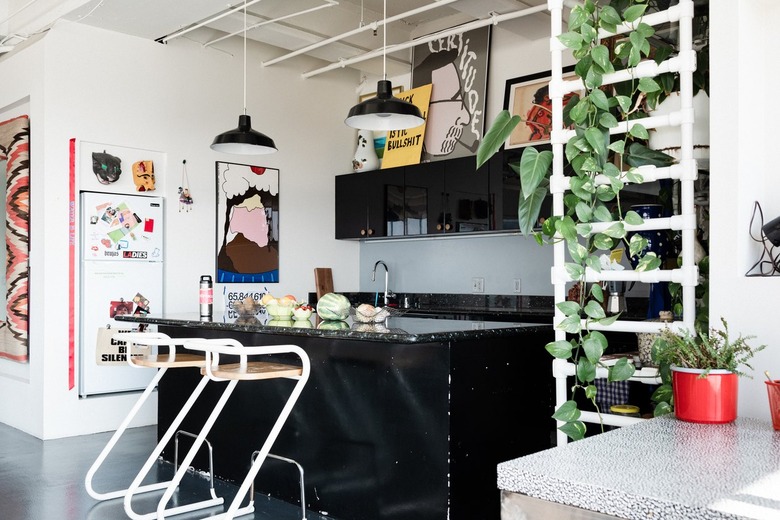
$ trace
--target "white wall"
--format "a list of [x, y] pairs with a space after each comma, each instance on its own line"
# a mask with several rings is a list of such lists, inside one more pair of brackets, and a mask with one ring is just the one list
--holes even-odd
[[[76, 388], [68, 390], [68, 139], [167, 152], [167, 171], [156, 172], [167, 198], [165, 312], [192, 312], [197, 304], [197, 284], [200, 274], [215, 272], [215, 160], [271, 166], [280, 170], [280, 284], [267, 284], [270, 291], [303, 296], [314, 288], [313, 269], [321, 265], [334, 266], [336, 279], [357, 270], [358, 250], [356, 244], [334, 241], [334, 172], [351, 163], [356, 132], [342, 124], [347, 111], [357, 100], [358, 75], [348, 70], [304, 80], [299, 75], [319, 63], [302, 57], [267, 69], [255, 64], [248, 69], [247, 107], [256, 128], [273, 137], [280, 150], [276, 155], [253, 157], [226, 156], [208, 149], [214, 135], [236, 126], [242, 107], [242, 58], [240, 41], [225, 42], [221, 49], [206, 49], [185, 37], [164, 45], [72, 23], [59, 23], [39, 42], [0, 61], [0, 77], [10, 78], [0, 93], [0, 114], [28, 96], [32, 131], [31, 274], [30, 365], [26, 367], [0, 365], [0, 420], [44, 439], [114, 429], [136, 396], [114, 396], [79, 399]], [[189, 181], [194, 203], [189, 213], [178, 213], [177, 195], [183, 158], [187, 160]], [[250, 43], [250, 64], [275, 56], [280, 51]], [[152, 406], [138, 424], [155, 422], [156, 412]], [[216, 286], [216, 304], [221, 306], [221, 286]]]
[[730, 331], [757, 336], [753, 343], [769, 345], [751, 363], [755, 369], [752, 379], [742, 378], [740, 382], [739, 415], [770, 419], [763, 372], [767, 370], [776, 378], [780, 378], [780, 334], [775, 323], [780, 292], [780, 277], [749, 278], [744, 275], [761, 254], [760, 245], [751, 240], [748, 232], [754, 201], [760, 202], [766, 223], [780, 214], [780, 184], [774, 150], [776, 133], [772, 130], [780, 118], [780, 107], [772, 101], [780, 76], [774, 58], [777, 46], [773, 37], [775, 30], [773, 22], [780, 16], [780, 4], [774, 0], [758, 0], [750, 2], [712, 2], [710, 6], [711, 20], [711, 54], [716, 60], [711, 69], [711, 193], [711, 253], [710, 324], [719, 325], [720, 316], [727, 318]]

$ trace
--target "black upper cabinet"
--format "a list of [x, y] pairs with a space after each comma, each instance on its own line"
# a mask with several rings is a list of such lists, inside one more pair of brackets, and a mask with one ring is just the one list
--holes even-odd
[[351, 239], [372, 238], [403, 235], [404, 217], [404, 172], [402, 167], [385, 170], [381, 170], [336, 176], [335, 215], [335, 234], [337, 239]]
[[501, 163], [493, 160], [477, 171], [475, 156], [450, 159], [389, 169], [336, 176], [336, 239], [364, 239], [400, 236], [421, 236], [443, 234], [488, 232], [500, 229], [501, 217], [494, 212], [495, 200], [502, 196], [503, 186], [491, 184], [491, 165]]

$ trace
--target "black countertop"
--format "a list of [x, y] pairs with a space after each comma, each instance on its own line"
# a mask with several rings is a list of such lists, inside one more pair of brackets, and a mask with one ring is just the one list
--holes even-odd
[[551, 329], [552, 325], [533, 323], [453, 319], [437, 319], [403, 316], [392, 316], [383, 322], [376, 324], [353, 323], [351, 319], [339, 322], [321, 321], [315, 316], [307, 320], [273, 320], [261, 313], [247, 318], [231, 318], [221, 313], [214, 313], [212, 320], [202, 320], [194, 313], [134, 316], [127, 315], [115, 317], [118, 321], [192, 328], [268, 334], [347, 339], [388, 343], [424, 343], [457, 341], [461, 340], [517, 336], [530, 332]]

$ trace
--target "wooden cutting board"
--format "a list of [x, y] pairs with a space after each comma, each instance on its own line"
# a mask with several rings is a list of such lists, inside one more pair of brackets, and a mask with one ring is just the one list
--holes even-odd
[[334, 292], [332, 274], [331, 268], [315, 268], [314, 271], [316, 292], [318, 300], [324, 295], [328, 293]]

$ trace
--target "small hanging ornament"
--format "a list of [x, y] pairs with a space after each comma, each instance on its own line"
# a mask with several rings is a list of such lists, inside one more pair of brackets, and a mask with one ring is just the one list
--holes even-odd
[[179, 212], [184, 211], [189, 212], [190, 208], [193, 203], [189, 188], [189, 184], [186, 167], [186, 159], [183, 160], [181, 185], [178, 190], [179, 196]]

